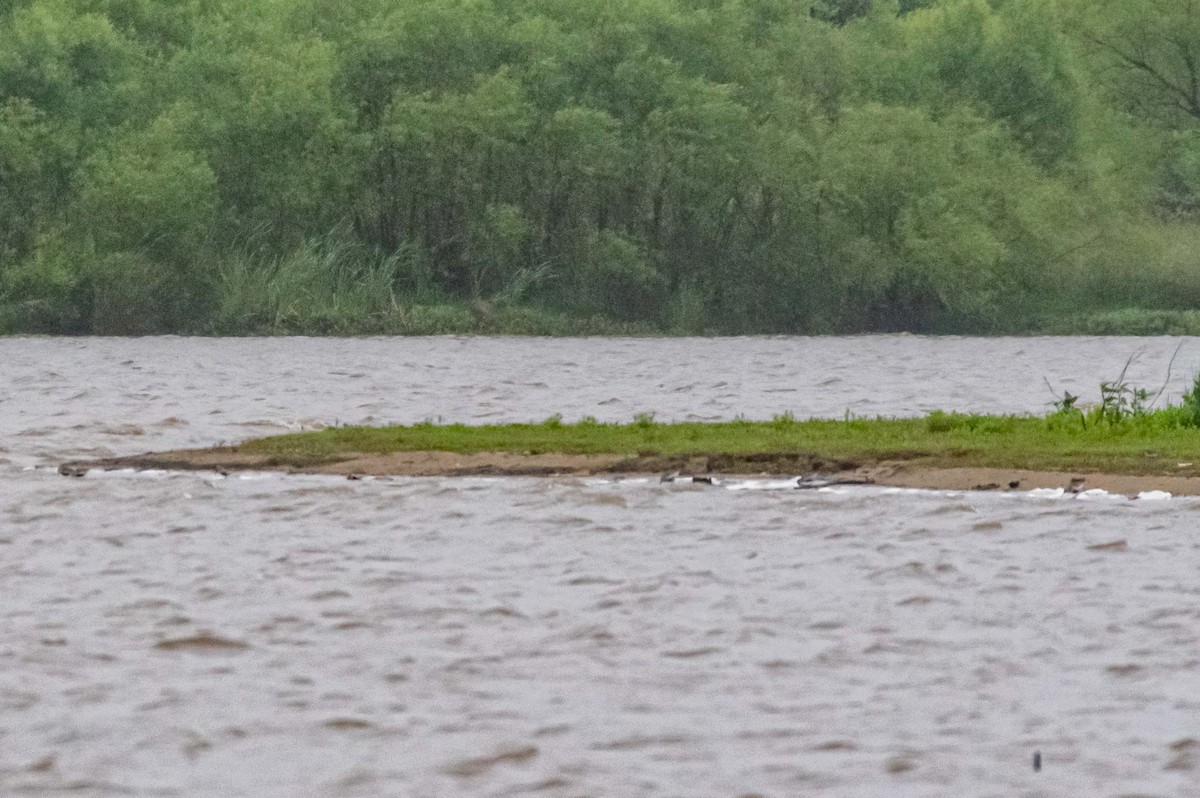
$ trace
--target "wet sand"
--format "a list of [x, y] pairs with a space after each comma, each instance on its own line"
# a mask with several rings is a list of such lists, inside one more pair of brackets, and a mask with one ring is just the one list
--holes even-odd
[[815, 456], [758, 454], [741, 457], [591, 455], [544, 453], [408, 451], [389, 453], [343, 453], [326, 462], [312, 463], [241, 451], [237, 446], [172, 451], [65, 463], [58, 470], [65, 476], [82, 476], [92, 470], [122, 470], [213, 471], [224, 473], [239, 471], [282, 471], [286, 473], [361, 476], [438, 477], [473, 476], [638, 476], [676, 474], [683, 476], [819, 476], [833, 484], [861, 484], [918, 489], [966, 491], [1060, 489], [1075, 493], [1091, 490], [1133, 496], [1161, 490], [1179, 496], [1200, 496], [1200, 477], [1190, 476], [1126, 474], [972, 467], [940, 468], [899, 461], [859, 464], [826, 462]]

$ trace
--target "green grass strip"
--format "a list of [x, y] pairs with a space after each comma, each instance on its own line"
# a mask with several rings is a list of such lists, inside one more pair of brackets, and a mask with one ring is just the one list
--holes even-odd
[[568, 425], [556, 417], [542, 423], [478, 426], [431, 424], [382, 427], [345, 427], [259, 439], [240, 446], [242, 451], [279, 457], [281, 461], [309, 462], [342, 454], [417, 451], [609, 454], [628, 456], [726, 456], [756, 458], [805, 456], [850, 466], [897, 460], [935, 467], [986, 467], [1182, 476], [1200, 475], [1200, 433], [1182, 408], [1170, 407], [1106, 423], [1076, 412], [1058, 412], [1047, 417], [974, 415], [934, 413], [926, 417], [798, 421], [786, 416], [765, 422], [739, 421], [719, 423], [657, 423], [647, 416], [629, 424], [607, 424], [588, 420]]

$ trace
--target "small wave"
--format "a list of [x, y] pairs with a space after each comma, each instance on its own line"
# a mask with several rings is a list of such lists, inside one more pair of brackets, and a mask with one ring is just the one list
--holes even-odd
[[681, 735], [633, 735], [593, 746], [595, 750], [610, 751], [624, 751], [639, 750], [653, 747], [682, 745], [692, 742], [693, 738]]
[[328, 728], [336, 730], [359, 730], [372, 728], [373, 724], [365, 719], [348, 717], [339, 717], [327, 720], [322, 725]]
[[209, 633], [202, 633], [186, 637], [163, 639], [154, 644], [154, 649], [168, 651], [237, 651], [244, 650], [250, 647], [247, 643]]
[[1123, 539], [1115, 541], [1087, 546], [1088, 551], [1107, 552], [1125, 552], [1128, 548], [1128, 544], [1126, 540]]
[[719, 647], [701, 647], [697, 648], [666, 651], [662, 653], [663, 657], [674, 659], [690, 659], [708, 656], [724, 652], [726, 649]]
[[536, 746], [529, 745], [502, 751], [493, 755], [466, 759], [452, 764], [446, 768], [446, 772], [452, 775], [460, 777], [472, 777], [481, 775], [500, 765], [511, 764], [523, 764], [537, 757], [540, 752]]

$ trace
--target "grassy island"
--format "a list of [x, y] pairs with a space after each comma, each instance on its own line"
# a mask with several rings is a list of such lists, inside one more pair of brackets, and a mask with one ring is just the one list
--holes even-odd
[[1155, 488], [1200, 495], [1200, 406], [1196, 387], [1179, 405], [1150, 409], [1148, 392], [1119, 383], [1105, 383], [1100, 405], [1081, 409], [1067, 393], [1046, 416], [983, 415], [937, 412], [918, 418], [859, 418], [798, 420], [787, 414], [768, 421], [739, 420], [717, 423], [661, 423], [646, 414], [629, 423], [602, 423], [590, 418], [571, 424], [556, 416], [540, 423], [479, 426], [425, 423], [408, 426], [370, 427], [349, 426], [257, 439], [236, 446], [148, 455], [65, 465], [62, 473], [85, 473], [88, 468], [266, 469], [350, 475], [433, 475], [692, 474], [832, 475], [840, 481], [954, 489], [1076, 486], [1099, 487], [1126, 492]]
[[656, 423], [646, 417], [629, 424], [602, 424], [590, 420], [567, 425], [555, 418], [540, 424], [477, 426], [424, 424], [388, 427], [345, 427], [265, 438], [240, 445], [239, 452], [266, 457], [279, 465], [308, 466], [363, 455], [385, 455], [402, 452], [503, 453], [532, 456], [549, 454], [619, 456], [625, 461], [680, 467], [703, 465], [704, 470], [731, 473], [796, 473], [800, 471], [842, 471], [885, 462], [902, 462], [934, 468], [966, 467], [1095, 472], [1136, 475], [1199, 475], [1200, 443], [1200, 428], [1182, 426], [1175, 410], [1162, 410], [1122, 424], [1085, 426], [1059, 414], [1046, 418], [933, 413], [926, 417], [798, 421], [786, 416], [765, 422], [737, 421], [721, 423]]

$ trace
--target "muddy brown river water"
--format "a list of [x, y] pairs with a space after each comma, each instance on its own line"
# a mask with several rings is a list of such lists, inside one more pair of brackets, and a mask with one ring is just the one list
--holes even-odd
[[[1133, 382], [1161, 385], [1178, 339], [938, 339], [898, 337], [695, 339], [0, 339], [0, 796], [752, 796], [1200, 796], [1200, 500], [1030, 493], [949, 493], [842, 487], [821, 492], [788, 490], [778, 481], [741, 481], [718, 487], [591, 479], [379, 479], [117, 472], [67, 480], [53, 472], [60, 461], [208, 444], [336, 423], [539, 420], [553, 414], [621, 421], [651, 411], [661, 420], [910, 414], [941, 408], [985, 412], [1042, 412], [1051, 398], [1042, 378], [1091, 400], [1134, 353]], [[1179, 353], [1167, 393], [1177, 397], [1200, 362], [1200, 339], [1187, 339]]]

